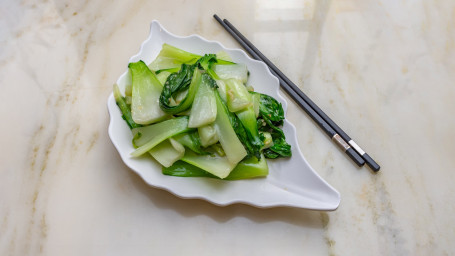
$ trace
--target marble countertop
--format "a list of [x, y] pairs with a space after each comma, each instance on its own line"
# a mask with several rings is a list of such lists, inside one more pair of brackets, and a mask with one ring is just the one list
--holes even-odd
[[[351, 0], [329, 1], [306, 0], [196, 1], [26, 1], [7, 0], [0, 3], [0, 120], [0, 255], [336, 255], [453, 255], [455, 235], [455, 114], [455, 2], [447, 0], [435, 1]], [[141, 42], [148, 37], [150, 23], [154, 18], [174, 34], [181, 35], [199, 34], [207, 39], [220, 41], [227, 47], [240, 48], [212, 17], [214, 13], [229, 19], [249, 38], [364, 149], [383, 167], [379, 173], [355, 166], [289, 97], [288, 119], [298, 127], [299, 144], [305, 157], [318, 174], [341, 193], [341, 204], [335, 212], [324, 212], [287, 208], [260, 209], [241, 204], [219, 207], [205, 201], [180, 199], [165, 191], [149, 187], [124, 165], [106, 133], [109, 120], [106, 103], [114, 82], [126, 70], [129, 57], [137, 53]]]

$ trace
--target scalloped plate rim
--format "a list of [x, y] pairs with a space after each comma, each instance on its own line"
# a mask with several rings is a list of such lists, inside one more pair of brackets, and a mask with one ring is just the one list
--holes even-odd
[[[249, 200], [239, 199], [215, 200], [209, 196], [195, 193], [188, 193], [184, 194], [180, 193], [173, 188], [161, 183], [148, 180], [144, 173], [136, 169], [132, 164], [132, 159], [121, 153], [121, 147], [116, 139], [115, 133], [113, 135], [114, 117], [113, 108], [116, 107], [115, 101], [112, 92], [107, 99], [108, 110], [110, 117], [108, 132], [110, 138], [125, 165], [126, 165], [138, 175], [149, 185], [153, 187], [165, 190], [180, 198], [187, 199], [196, 199], [205, 200], [219, 206], [227, 206], [233, 204], [244, 204], [260, 208], [283, 207], [288, 207], [301, 208], [313, 210], [318, 210], [331, 211], [337, 209], [341, 200], [339, 192], [318, 175], [306, 160], [301, 151], [297, 142], [297, 134], [295, 126], [286, 119], [285, 123], [293, 132], [294, 147], [292, 159], [297, 152], [314, 176], [315, 176], [325, 185], [327, 189], [331, 190], [335, 195], [334, 202], [325, 204], [323, 202], [318, 206], [304, 205], [300, 205], [293, 203], [274, 202], [260, 203]], [[158, 26], [160, 31], [171, 37], [185, 40], [193, 38], [197, 38], [203, 42], [211, 44], [217, 44], [219, 47], [228, 52], [239, 52], [244, 58], [263, 66], [268, 76], [270, 76], [276, 85], [276, 92], [286, 114], [287, 108], [287, 102], [281, 94], [278, 80], [269, 70], [265, 63], [252, 59], [242, 49], [230, 48], [226, 47], [220, 42], [208, 40], [196, 34], [192, 34], [188, 36], [181, 36], [175, 35], [168, 31], [157, 21], [153, 20], [150, 26], [150, 33], [146, 40], [142, 42], [138, 53], [132, 56], [128, 61], [131, 62], [142, 54], [147, 44], [152, 38], [152, 31], [154, 26]], [[117, 83], [127, 74], [128, 69], [118, 78]], [[273, 182], [267, 182], [271, 185], [274, 185]], [[195, 179], [205, 179], [203, 178], [192, 178]], [[225, 181], [228, 182], [237, 182], [235, 181]], [[170, 177], [164, 175], [162, 177]], [[180, 177], [171, 177], [178, 178]]]

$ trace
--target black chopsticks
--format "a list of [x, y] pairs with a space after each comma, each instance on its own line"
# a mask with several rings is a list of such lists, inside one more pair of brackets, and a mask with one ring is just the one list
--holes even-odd
[[365, 152], [333, 121], [307, 96], [291, 81], [268, 59], [226, 19], [222, 20], [215, 14], [214, 17], [254, 59], [262, 61], [268, 66], [273, 75], [277, 77], [282, 87], [295, 102], [315, 121], [334, 142], [342, 148], [345, 152], [358, 166], [362, 166], [366, 163], [374, 172], [379, 171], [380, 167], [369, 155]]

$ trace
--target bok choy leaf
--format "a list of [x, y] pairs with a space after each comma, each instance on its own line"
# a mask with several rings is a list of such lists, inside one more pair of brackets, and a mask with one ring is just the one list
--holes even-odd
[[175, 162], [182, 158], [184, 156], [185, 150], [183, 146], [179, 143], [171, 138], [160, 143], [149, 151], [150, 155], [152, 155], [154, 159], [158, 161], [161, 165], [165, 167], [169, 167]]
[[236, 114], [238, 118], [242, 124], [245, 130], [246, 136], [248, 141], [251, 146], [250, 152], [249, 153], [253, 155], [260, 160], [261, 155], [261, 151], [264, 145], [264, 143], [261, 139], [259, 135], [256, 118], [253, 106], [251, 106], [246, 109], [238, 112]]
[[133, 122], [140, 124], [150, 124], [162, 120], [168, 115], [161, 110], [158, 103], [162, 88], [161, 84], [153, 72], [152, 73], [143, 61], [137, 61], [139, 62], [131, 63], [128, 65], [132, 78], [132, 99], [131, 110]]
[[[159, 98], [159, 104], [162, 110], [168, 113], [176, 114], [185, 110], [189, 108], [192, 103], [201, 81], [201, 74], [198, 69], [195, 69], [195, 66], [188, 65], [183, 63], [179, 72], [171, 74], [166, 81], [163, 89]], [[185, 96], [180, 102], [176, 102], [176, 105], [172, 104], [172, 100], [180, 93], [182, 93], [187, 90], [188, 90]]]
[[125, 101], [125, 98], [122, 96], [117, 84], [114, 84], [113, 92], [116, 103], [122, 113], [122, 117], [126, 122], [130, 129], [141, 127], [141, 125], [135, 123], [133, 119], [132, 118], [131, 111], [129, 107]]
[[202, 148], [201, 141], [197, 131], [189, 131], [191, 132], [187, 132], [174, 136], [173, 138], [184, 146], [190, 149], [196, 153], [201, 155], [208, 154], [210, 153], [208, 152]]
[[215, 128], [218, 134], [219, 139], [221, 146], [222, 146], [227, 157], [231, 163], [235, 164], [241, 161], [247, 154], [245, 149], [237, 136], [236, 132], [231, 125], [230, 116], [231, 114], [228, 109], [222, 101], [218, 93], [216, 93], [217, 115], [215, 122]]
[[273, 144], [269, 147], [263, 150], [263, 153], [266, 158], [271, 158], [288, 157], [292, 156], [291, 145], [287, 143], [285, 137], [284, 133], [279, 126], [282, 125], [284, 118], [284, 111], [281, 104], [277, 100], [270, 96], [264, 94], [260, 94], [260, 100], [258, 124], [259, 130], [270, 133], [272, 138]]
[[188, 116], [180, 117], [168, 120], [152, 125], [133, 129], [134, 138], [133, 139], [133, 145], [138, 147], [135, 151], [130, 154], [134, 157], [137, 157], [147, 152], [164, 140], [181, 133], [189, 131], [188, 124]]
[[212, 78], [208, 74], [204, 73], [202, 76], [202, 80], [194, 98], [193, 104], [191, 109], [191, 113], [189, 119], [189, 127], [194, 128], [201, 127], [205, 125], [209, 124], [215, 121], [217, 113], [217, 110], [215, 94], [215, 88], [216, 84]]
[[[261, 157], [261, 160], [257, 160], [257, 159], [253, 157], [244, 160], [237, 164], [235, 167], [224, 180], [235, 180], [256, 178], [263, 177], [267, 176], [269, 172], [268, 166], [265, 157]], [[197, 167], [201, 164], [196, 164], [194, 165], [187, 162], [181, 161], [177, 161], [171, 166], [162, 168], [163, 174], [172, 176], [185, 177], [203, 177], [214, 178], [218, 179], [220, 178], [210, 173], [199, 167]], [[194, 164], [195, 159], [193, 159]]]
[[181, 66], [181, 64], [194, 64], [200, 57], [199, 55], [191, 53], [170, 45], [165, 43], [162, 48], [156, 59], [149, 65], [150, 69], [157, 71], [158, 70], [177, 68]]

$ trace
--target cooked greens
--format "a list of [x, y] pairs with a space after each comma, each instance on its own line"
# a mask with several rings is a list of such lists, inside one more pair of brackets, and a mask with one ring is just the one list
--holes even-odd
[[254, 110], [252, 105], [246, 109], [238, 112], [236, 114], [238, 118], [245, 130], [246, 138], [251, 146], [251, 150], [249, 151], [250, 155], [254, 155], [258, 159], [260, 158], [261, 150], [264, 145], [264, 141], [261, 138], [258, 131], [257, 122]]
[[159, 95], [162, 90], [162, 85], [156, 77], [154, 73], [150, 71], [143, 61], [137, 61], [139, 62], [131, 63], [128, 65], [132, 78], [132, 102], [131, 107], [132, 119], [139, 124], [149, 124], [161, 120], [166, 117], [166, 113], [162, 111], [158, 104]]
[[202, 76], [202, 80], [200, 84], [192, 105], [191, 110], [189, 121], [189, 127], [201, 127], [209, 124], [214, 122], [216, 118], [217, 112], [215, 91], [217, 86], [216, 87], [216, 83], [208, 74], [204, 73]]
[[[268, 170], [267, 163], [263, 156], [260, 161], [255, 158], [249, 158], [242, 161], [230, 172], [228, 176], [223, 179], [227, 180], [234, 180], [247, 179], [266, 176], [268, 174]], [[176, 161], [172, 166], [163, 168], [163, 174], [172, 176], [185, 177], [201, 177], [218, 178], [218, 177], [200, 168], [185, 161]]]
[[115, 84], [113, 90], [114, 97], [117, 105], [122, 113], [122, 117], [126, 122], [130, 128], [131, 129], [136, 128], [142, 126], [140, 125], [135, 123], [132, 117], [131, 111], [129, 106], [128, 106], [126, 102], [125, 97], [122, 96], [117, 84]]
[[162, 91], [159, 97], [159, 105], [163, 111], [171, 114], [175, 114], [183, 111], [187, 109], [191, 106], [195, 94], [198, 88], [200, 83], [201, 75], [199, 71], [195, 69], [193, 65], [182, 64], [181, 69], [177, 72], [170, 75], [167, 79], [165, 83]]
[[184, 132], [189, 131], [188, 124], [188, 117], [184, 116], [157, 123], [152, 125], [136, 128], [132, 131], [134, 135], [133, 141], [133, 145], [138, 147], [135, 151], [131, 153], [132, 156], [137, 157], [147, 152], [164, 140]]
[[249, 73], [246, 65], [232, 62], [230, 56], [225, 53], [199, 55], [185, 51], [165, 43], [157, 57], [148, 67], [142, 60], [128, 65], [132, 77], [131, 84], [126, 86], [124, 98], [119, 90], [118, 86], [114, 85], [114, 97], [123, 117], [133, 134], [132, 144], [136, 149], [130, 155], [137, 157], [147, 153], [163, 166], [163, 174], [184, 177], [206, 177], [230, 180], [246, 179], [267, 176], [268, 170], [266, 158], [291, 157], [291, 147], [286, 141], [285, 135], [281, 128], [284, 118], [284, 112], [281, 104], [273, 97], [252, 91], [252, 87], [247, 84]]
[[263, 151], [264, 155], [268, 158], [289, 157], [292, 155], [291, 146], [286, 142], [284, 132], [278, 127], [283, 124], [284, 116], [284, 112], [282, 107], [280, 103], [274, 98], [264, 94], [260, 94], [259, 117], [257, 122], [259, 125], [259, 130], [265, 132], [269, 132], [272, 138], [273, 144], [269, 147]]

